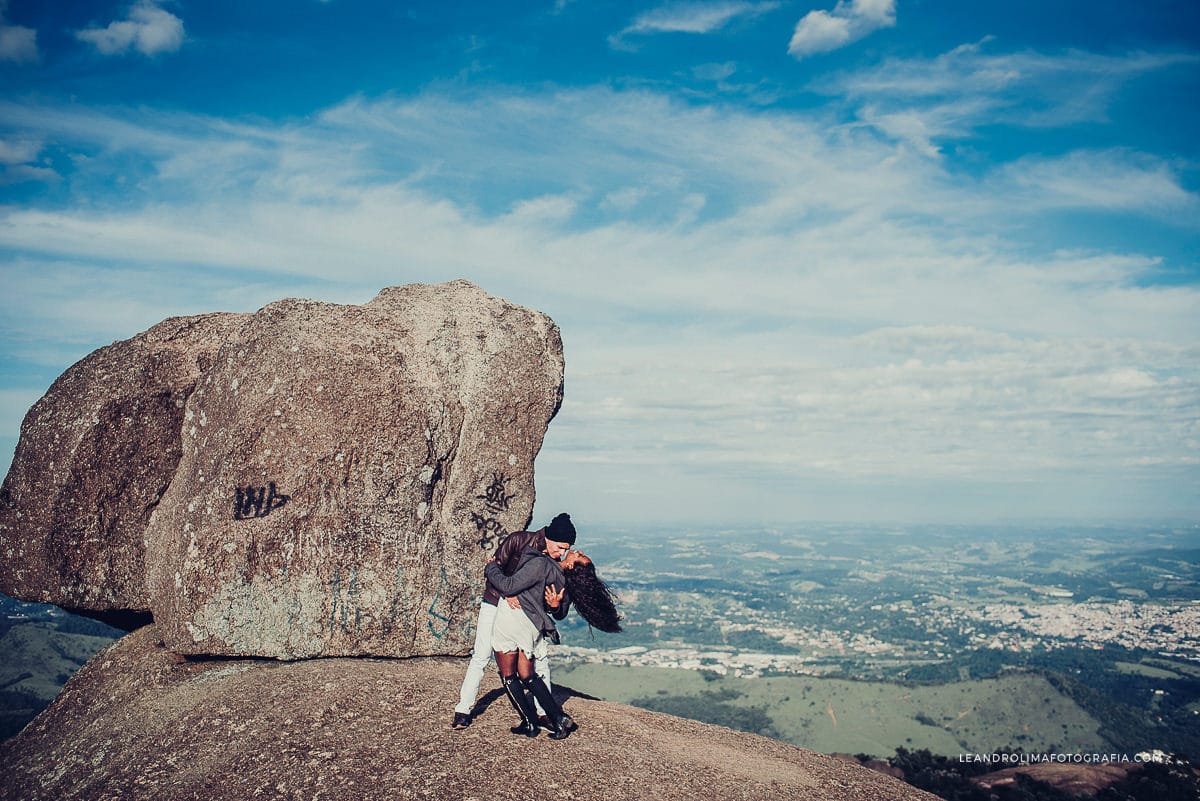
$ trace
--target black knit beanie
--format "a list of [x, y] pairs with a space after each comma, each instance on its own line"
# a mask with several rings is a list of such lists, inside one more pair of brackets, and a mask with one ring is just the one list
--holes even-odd
[[546, 538], [553, 541], [570, 544], [574, 544], [576, 540], [576, 530], [568, 514], [566, 513], [560, 513], [555, 517], [547, 528], [546, 533]]

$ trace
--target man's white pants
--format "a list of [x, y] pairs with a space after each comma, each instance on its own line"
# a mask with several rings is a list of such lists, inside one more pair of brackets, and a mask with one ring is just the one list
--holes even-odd
[[[476, 635], [472, 653], [460, 691], [460, 698], [454, 712], [469, 714], [474, 706], [485, 670], [493, 659], [492, 634], [498, 607], [487, 603], [481, 603], [478, 617]], [[549, 661], [548, 657], [535, 660], [535, 671], [543, 680], [547, 687], [551, 689]], [[539, 704], [537, 710], [539, 714], [546, 714]], [[507, 603], [503, 598], [499, 603]]]

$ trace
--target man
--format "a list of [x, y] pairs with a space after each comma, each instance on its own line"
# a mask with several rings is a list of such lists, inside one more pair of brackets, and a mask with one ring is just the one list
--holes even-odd
[[[490, 583], [486, 583], [479, 611], [475, 642], [460, 691], [459, 703], [455, 706], [451, 728], [462, 729], [471, 724], [471, 714], [485, 670], [492, 657], [492, 634], [501, 593]], [[532, 532], [515, 532], [507, 536], [497, 549], [494, 560], [506, 573], [515, 568], [516, 559], [529, 544], [544, 536], [546, 545], [546, 554], [557, 562], [570, 551], [576, 539], [576, 530], [567, 513], [561, 513], [555, 517], [549, 525]], [[566, 587], [545, 589], [545, 601], [548, 608], [559, 610]], [[550, 688], [550, 671], [547, 657], [535, 660], [535, 670], [546, 686]], [[504, 598], [512, 608], [519, 608], [520, 604], [515, 598]], [[546, 714], [539, 702], [537, 710], [540, 717]]]

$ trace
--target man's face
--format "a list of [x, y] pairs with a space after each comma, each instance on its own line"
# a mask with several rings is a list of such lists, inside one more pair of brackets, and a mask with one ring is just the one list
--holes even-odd
[[546, 552], [549, 557], [557, 561], [561, 559], [571, 548], [571, 544], [546, 539]]

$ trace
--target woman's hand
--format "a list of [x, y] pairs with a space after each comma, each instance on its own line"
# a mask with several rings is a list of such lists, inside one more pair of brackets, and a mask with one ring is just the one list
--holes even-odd
[[565, 592], [565, 588], [562, 590], [556, 590], [556, 585], [552, 584], [546, 587], [544, 592], [545, 602], [549, 609], [553, 610], [558, 608], [561, 602]]

